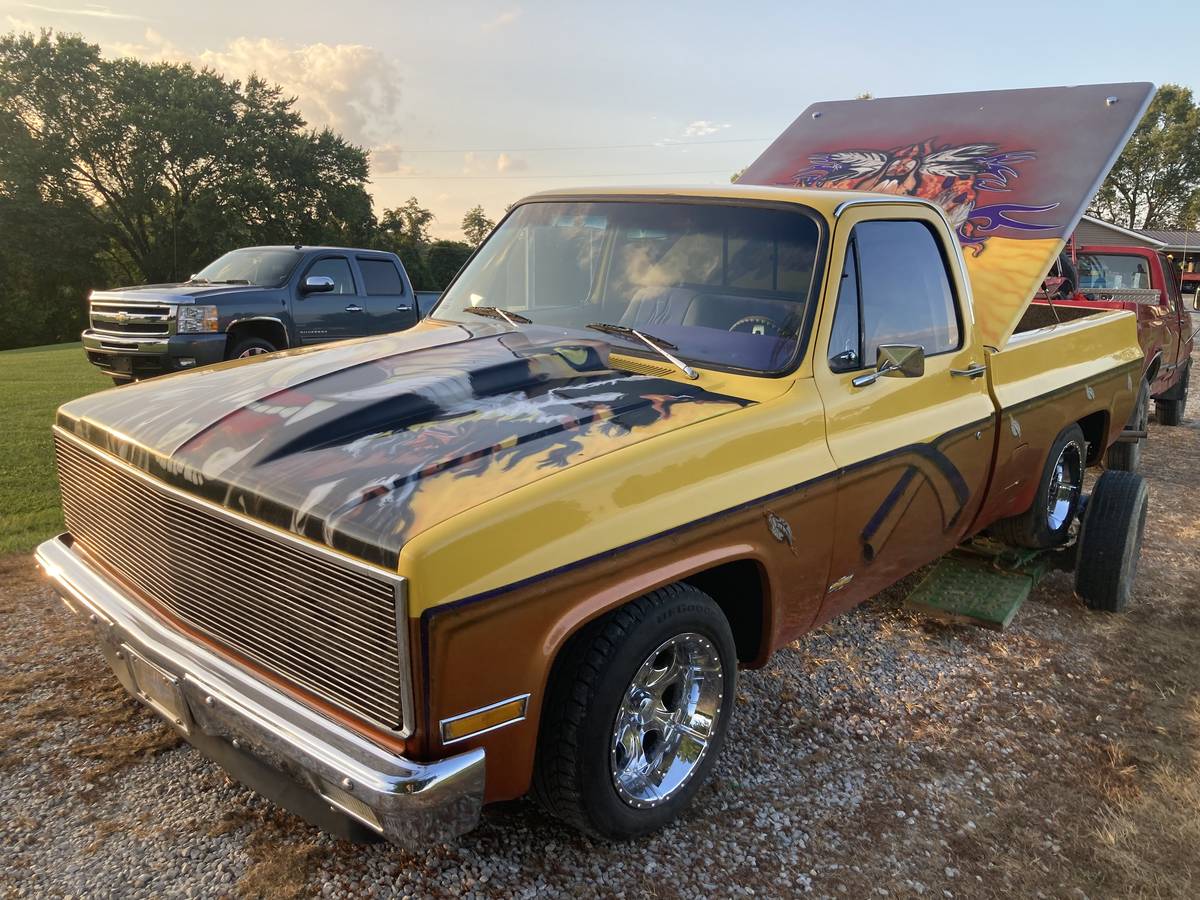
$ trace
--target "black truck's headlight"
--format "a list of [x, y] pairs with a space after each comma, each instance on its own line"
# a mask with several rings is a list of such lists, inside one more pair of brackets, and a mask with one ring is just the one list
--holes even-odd
[[192, 305], [178, 307], [177, 322], [177, 333], [195, 333], [214, 332], [218, 331], [218, 311], [216, 306], [210, 305]]

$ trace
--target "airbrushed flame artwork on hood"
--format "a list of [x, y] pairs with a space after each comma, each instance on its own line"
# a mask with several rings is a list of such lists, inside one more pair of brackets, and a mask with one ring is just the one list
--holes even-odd
[[[393, 567], [406, 540], [442, 520], [553, 473], [655, 435], [746, 406], [748, 402], [668, 379], [631, 374], [609, 367], [608, 346], [600, 340], [567, 340], [536, 328], [500, 335], [487, 324], [465, 326], [428, 322], [409, 332], [325, 349], [320, 374], [288, 357], [264, 360], [247, 367], [213, 371], [211, 378], [167, 379], [82, 398], [65, 407], [58, 424], [153, 475], [221, 505], [376, 563]], [[138, 433], [117, 435], [103, 428], [104, 421], [120, 421], [121, 407], [140, 402], [175, 411]], [[295, 373], [279, 385], [276, 368]], [[458, 340], [446, 343], [445, 332], [458, 332]], [[260, 387], [248, 397], [243, 391], [252, 384]]]
[[1056, 228], [1054, 223], [1037, 223], [1014, 218], [1013, 214], [1042, 214], [1056, 209], [1059, 203], [1036, 205], [1008, 202], [980, 203], [981, 194], [1009, 192], [1011, 182], [1019, 176], [1017, 165], [1037, 159], [1032, 150], [1004, 150], [992, 143], [941, 144], [936, 137], [923, 141], [886, 150], [868, 149], [841, 150], [809, 155], [810, 165], [796, 173], [788, 184], [792, 186], [877, 192], [920, 197], [941, 206], [962, 243], [978, 256], [991, 234], [1002, 226], [1022, 231], [1044, 231]]
[[815, 103], [806, 109], [737, 179], [740, 184], [870, 192], [918, 197], [940, 206], [958, 235], [970, 278], [980, 340], [1002, 349], [1154, 94], [1152, 84], [1126, 83], [852, 100]]

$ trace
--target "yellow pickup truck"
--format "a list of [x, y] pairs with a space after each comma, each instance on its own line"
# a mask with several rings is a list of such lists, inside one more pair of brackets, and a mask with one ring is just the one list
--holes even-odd
[[[1081, 516], [1084, 467], [1099, 464], [1132, 412], [1142, 362], [1132, 314], [1111, 311], [1025, 332], [1023, 310], [1150, 96], [1148, 84], [1054, 90], [825, 104], [800, 119], [834, 128], [775, 184], [779, 147], [747, 173], [763, 182], [716, 187], [610, 189], [539, 194], [516, 205], [458, 277], [430, 318], [406, 332], [236, 361], [89, 396], [61, 408], [55, 429], [66, 533], [40, 546], [36, 557], [70, 608], [89, 618], [121, 683], [236, 777], [332, 832], [418, 844], [472, 828], [484, 804], [535, 792], [551, 813], [592, 834], [615, 839], [645, 834], [679, 815], [712, 770], [733, 713], [738, 667], [762, 666], [772, 652], [986, 529], [1017, 545], [1049, 548], [1077, 539], [1077, 589], [1088, 605], [1115, 611], [1127, 602], [1147, 507], [1145, 487], [1133, 473], [1104, 473]], [[897, 149], [933, 133], [921, 110], [968, 124], [978, 107], [1008, 128], [1050, 103], [1094, 113], [1087, 160], [1041, 150], [1042, 174], [1023, 145], [931, 143], [916, 162]], [[1007, 212], [1016, 227], [975, 214], [1018, 173], [1057, 197], [1054, 229], [1022, 230], [1039, 213]], [[877, 157], [850, 124], [866, 116], [892, 134]], [[846, 163], [870, 186], [803, 183]], [[1064, 200], [1052, 166], [1091, 166]], [[963, 176], [976, 192], [967, 210], [956, 204]], [[841, 140], [854, 140], [858, 159], [834, 159]], [[922, 195], [923, 179], [940, 179], [941, 195]]]

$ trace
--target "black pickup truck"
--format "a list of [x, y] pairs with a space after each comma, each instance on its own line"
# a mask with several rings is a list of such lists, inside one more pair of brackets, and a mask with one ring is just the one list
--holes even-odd
[[361, 249], [295, 246], [246, 247], [225, 254], [184, 283], [139, 286], [91, 292], [89, 326], [81, 336], [89, 360], [112, 376], [117, 383], [308, 344], [402, 330], [413, 326], [436, 302], [438, 293], [415, 292], [401, 261], [395, 254]]

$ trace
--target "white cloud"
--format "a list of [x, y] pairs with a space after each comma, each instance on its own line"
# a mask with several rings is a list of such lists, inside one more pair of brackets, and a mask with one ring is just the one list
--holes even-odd
[[528, 164], [525, 159], [502, 152], [497, 155], [466, 152], [463, 157], [462, 175], [483, 176], [494, 174], [504, 174], [521, 171], [528, 168]]
[[523, 11], [519, 8], [512, 8], [501, 13], [493, 19], [483, 24], [482, 26], [484, 30], [493, 30], [506, 27], [512, 24], [521, 16]]
[[104, 50], [109, 56], [130, 56], [153, 62], [190, 62], [199, 67], [209, 67], [227, 77], [244, 81], [252, 74], [281, 86], [286, 96], [296, 96], [296, 108], [312, 128], [330, 127], [355, 144], [378, 148], [379, 157], [385, 167], [399, 167], [399, 147], [395, 143], [400, 96], [400, 76], [398, 66], [377, 49], [360, 44], [324, 44], [292, 45], [270, 38], [236, 37], [220, 49], [207, 49], [195, 55], [187, 52], [150, 27], [146, 29], [141, 42], [128, 43], [110, 42]]
[[85, 4], [81, 7], [75, 8], [63, 8], [30, 3], [24, 3], [24, 8], [63, 15], [115, 20], [144, 21], [144, 17], [137, 15], [117, 12], [106, 6], [95, 4]]
[[370, 148], [370, 167], [372, 175], [410, 175], [416, 173], [416, 168], [402, 161], [402, 147], [398, 144], [391, 143]]
[[396, 136], [396, 118], [400, 97], [400, 75], [396, 63], [371, 46], [352, 44], [329, 45], [322, 43], [294, 46], [269, 38], [254, 39], [241, 37], [233, 40], [222, 50], [207, 50], [199, 55], [199, 62], [228, 76], [244, 79], [252, 73], [282, 86], [286, 92], [297, 96], [297, 107], [310, 125], [331, 127], [353, 142], [370, 145], [384, 145]]
[[527, 168], [527, 161], [521, 158], [512, 157], [502, 151], [496, 159], [496, 171], [503, 174], [512, 171], [520, 171]]
[[708, 136], [731, 127], [730, 123], [719, 123], [708, 120], [697, 120], [688, 124], [683, 131], [683, 137], [699, 137]]
[[152, 28], [146, 28], [141, 42], [108, 42], [102, 49], [105, 55], [112, 57], [133, 57], [151, 62], [184, 62], [189, 61], [188, 53]]

